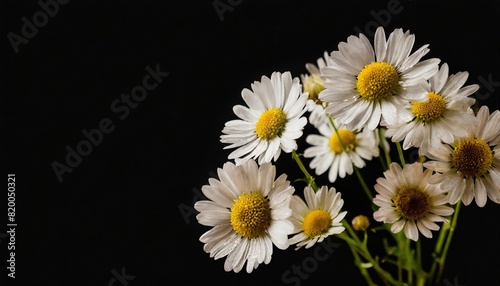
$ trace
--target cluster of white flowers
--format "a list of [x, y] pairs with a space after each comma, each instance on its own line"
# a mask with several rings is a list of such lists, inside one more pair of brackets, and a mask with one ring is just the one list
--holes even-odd
[[447, 222], [458, 201], [468, 206], [474, 199], [478, 206], [483, 207], [488, 199], [500, 205], [500, 112], [496, 110], [490, 114], [489, 107], [483, 106], [474, 112], [472, 108], [476, 100], [470, 97], [480, 87], [476, 84], [464, 86], [468, 78], [467, 71], [449, 75], [449, 66], [436, 58], [421, 60], [430, 51], [427, 44], [413, 51], [416, 36], [397, 28], [387, 38], [382, 26], [375, 31], [373, 45], [363, 34], [348, 37], [346, 42], [339, 43], [338, 50], [327, 53], [314, 64], [306, 63], [308, 73], [295, 78], [288, 72], [273, 72], [270, 77], [264, 76], [241, 93], [246, 106], [236, 105], [233, 110], [238, 119], [227, 121], [219, 141], [227, 145], [223, 149], [234, 149], [227, 158], [233, 161], [218, 169], [218, 179], [212, 178], [201, 190], [208, 199], [196, 202], [197, 217], [200, 224], [211, 227], [200, 239], [206, 252], [215, 259], [226, 257], [224, 270], [239, 272], [246, 262], [246, 271], [250, 273], [260, 264], [270, 262], [273, 248], [286, 249], [290, 245], [308, 248], [328, 236], [342, 233], [345, 229], [342, 223], [346, 215], [340, 193], [333, 187], [323, 186], [314, 188], [310, 185], [305, 187], [301, 197], [283, 174], [276, 178], [276, 169], [272, 162], [277, 161], [281, 153], [291, 153], [298, 150], [297, 139], [303, 136], [304, 127], [309, 123], [316, 128], [318, 134], [308, 134], [305, 140], [310, 146], [303, 151], [303, 157], [310, 158], [309, 166], [318, 176], [328, 172], [328, 180], [332, 183], [366, 166], [366, 161], [390, 151], [390, 142], [397, 144], [402, 143], [402, 150], [415, 148], [424, 160], [409, 164], [386, 161], [385, 171], [373, 187], [374, 220], [390, 225], [390, 231], [397, 233], [404, 229], [405, 237], [415, 241], [419, 240], [419, 233], [428, 238], [432, 238], [432, 232], [440, 229], [439, 222]]

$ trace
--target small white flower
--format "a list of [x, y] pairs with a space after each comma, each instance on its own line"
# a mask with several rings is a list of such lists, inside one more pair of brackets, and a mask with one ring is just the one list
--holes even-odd
[[431, 159], [423, 164], [425, 167], [433, 170], [438, 173], [433, 175], [431, 182], [437, 183], [441, 183], [441, 187], [448, 192], [448, 200], [450, 204], [456, 204], [460, 199], [465, 205], [469, 205], [475, 198], [476, 203], [479, 207], [483, 207], [489, 198], [496, 203], [500, 205], [500, 111], [496, 110], [490, 114], [488, 106], [482, 106], [477, 113], [478, 124], [476, 128], [469, 130], [466, 136], [459, 138], [450, 144], [442, 144], [436, 149], [431, 150], [427, 156]]
[[199, 238], [205, 244], [203, 249], [215, 259], [219, 259], [227, 256], [224, 266], [225, 271], [239, 272], [246, 262], [246, 270], [249, 274], [262, 263], [269, 264], [273, 250], [273, 245], [280, 249], [288, 248], [288, 236], [293, 232], [293, 225], [288, 218], [293, 214], [289, 206], [294, 190], [284, 174], [275, 179], [275, 167], [270, 163], [265, 163], [259, 167], [254, 160], [247, 160], [244, 164], [237, 166], [230, 162], [225, 163], [222, 169], [218, 169], [218, 179], [209, 178], [209, 184], [202, 187], [203, 194], [209, 199], [196, 202], [194, 206], [196, 210], [200, 212], [197, 216], [198, 223], [213, 227]]
[[315, 244], [323, 241], [326, 237], [343, 232], [345, 228], [343, 227], [341, 222], [345, 216], [347, 212], [340, 212], [343, 205], [343, 201], [340, 194], [332, 186], [329, 190], [327, 186], [322, 186], [316, 193], [311, 187], [307, 186], [304, 190], [305, 203], [297, 194], [293, 196], [290, 206], [292, 210], [292, 215], [291, 220], [294, 226], [294, 231], [295, 235], [288, 240], [290, 245], [296, 244], [296, 250], [303, 246], [307, 249]]
[[415, 39], [414, 35], [397, 28], [386, 39], [383, 27], [379, 27], [375, 32], [374, 45], [362, 34], [348, 37], [347, 42], [341, 42], [338, 46], [338, 51], [333, 51], [330, 55], [332, 64], [320, 70], [325, 82], [325, 89], [319, 94], [319, 99], [328, 103], [326, 110], [331, 116], [352, 130], [359, 129], [366, 127], [374, 131], [382, 119], [392, 125], [411, 120], [411, 113], [403, 107], [406, 101], [421, 101], [423, 97], [421, 84], [437, 72], [440, 60], [435, 58], [422, 61], [419, 60], [429, 52], [428, 45], [423, 46], [410, 55]]
[[363, 168], [366, 164], [364, 160], [370, 160], [374, 157], [379, 157], [379, 152], [377, 134], [378, 130], [374, 131], [366, 128], [360, 132], [348, 130], [345, 126], [336, 124], [338, 135], [329, 121], [321, 125], [318, 130], [321, 134], [311, 134], [306, 137], [306, 142], [312, 145], [304, 151], [304, 157], [309, 158], [313, 158], [310, 163], [310, 168], [315, 169], [316, 175], [321, 175], [328, 170], [328, 178], [330, 182], [334, 183], [339, 175], [342, 178], [353, 173], [353, 165], [359, 168]]
[[412, 112], [413, 118], [411, 121], [395, 125], [388, 125], [387, 136], [392, 137], [392, 142], [401, 142], [404, 138], [403, 147], [405, 150], [411, 147], [417, 147], [419, 151], [419, 155], [423, 155], [427, 154], [430, 148], [437, 148], [442, 143], [453, 143], [455, 137], [461, 137], [467, 135], [467, 129], [471, 128], [476, 125], [476, 119], [471, 111], [471, 106], [475, 103], [475, 99], [468, 97], [479, 89], [479, 85], [475, 84], [462, 87], [468, 77], [468, 72], [461, 72], [448, 76], [448, 66], [445, 62], [438, 72], [429, 80], [429, 84], [425, 87], [426, 101], [420, 102], [409, 102], [405, 107]]
[[302, 116], [306, 111], [306, 105], [308, 94], [302, 92], [299, 78], [292, 79], [290, 72], [274, 72], [269, 78], [263, 75], [260, 82], [256, 81], [252, 85], [252, 91], [246, 88], [242, 92], [242, 96], [248, 107], [240, 105], [234, 106], [233, 111], [240, 119], [228, 121], [223, 129], [220, 142], [230, 144], [223, 149], [236, 148], [233, 152], [229, 154], [229, 159], [235, 159], [236, 164], [240, 165], [249, 159], [258, 159], [259, 164], [268, 163], [272, 160], [276, 161], [282, 151], [288, 153], [297, 148], [296, 139], [302, 136], [304, 127], [307, 123], [307, 118]]
[[410, 239], [417, 241], [419, 237], [419, 232], [427, 238], [432, 238], [432, 231], [437, 231], [440, 227], [434, 222], [449, 222], [445, 217], [450, 215], [454, 212], [453, 208], [446, 205], [447, 200], [443, 190], [438, 185], [429, 183], [432, 171], [428, 169], [423, 170], [423, 165], [417, 162], [412, 164], [408, 164], [402, 169], [398, 163], [391, 163], [389, 170], [384, 173], [384, 178], [378, 178], [374, 188], [378, 193], [373, 200], [374, 204], [380, 207], [373, 215], [376, 221], [392, 224], [391, 229], [392, 233], [397, 233], [404, 229], [405, 236]]
[[305, 67], [309, 74], [301, 74], [301, 81], [303, 86], [303, 90], [309, 94], [309, 98], [307, 102], [307, 110], [309, 113], [309, 123], [310, 123], [317, 128], [322, 124], [329, 120], [328, 116], [325, 111], [325, 103], [321, 101], [318, 97], [320, 92], [325, 89], [324, 85], [324, 81], [321, 75], [320, 70], [325, 67], [331, 64], [331, 60], [326, 50], [323, 57], [317, 59], [317, 65], [310, 63], [306, 63]]

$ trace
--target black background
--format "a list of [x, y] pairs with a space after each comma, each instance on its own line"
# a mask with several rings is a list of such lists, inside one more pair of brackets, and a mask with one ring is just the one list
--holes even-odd
[[[41, 8], [37, 1], [1, 1], [1, 77], [2, 176], [16, 173], [16, 280], [6, 278], [7, 241], [1, 239], [2, 285], [249, 285], [295, 285], [282, 279], [283, 274], [311, 258], [313, 251], [275, 250], [270, 265], [261, 265], [252, 274], [223, 272], [224, 259], [213, 261], [197, 239], [209, 228], [197, 224], [192, 203], [201, 198], [199, 190], [227, 160], [229, 152], [219, 140], [224, 123], [236, 118], [231, 107], [243, 103], [241, 91], [263, 75], [270, 76], [273, 71], [290, 71], [294, 77], [306, 72], [304, 65], [335, 49], [340, 41], [361, 30], [370, 35], [378, 25], [385, 26], [387, 36], [395, 27], [409, 30], [416, 35], [415, 47], [430, 43], [430, 52], [425, 58], [436, 57], [449, 64], [450, 72], [469, 71], [468, 84], [479, 83], [478, 104], [499, 109], [499, 53], [500, 5], [498, 1], [457, 2], [453, 1], [190, 1], [73, 1], [63, 5], [16, 53], [8, 38], [9, 32], [22, 36], [23, 16], [30, 21]], [[489, 201], [484, 208], [471, 205], [462, 209], [455, 238], [451, 246], [443, 285], [500, 285], [500, 206]], [[364, 285], [347, 246], [339, 240], [332, 240], [341, 244], [327, 260], [318, 262], [300, 285]], [[75, 148], [85, 138], [81, 131], [97, 128], [102, 118], [109, 118], [115, 128], [59, 182], [51, 165], [55, 161], [64, 164], [68, 146]], [[111, 109], [111, 103], [141, 84], [148, 66], [170, 74], [121, 120]], [[334, 185], [342, 194], [349, 219], [368, 210], [355, 176], [337, 181]], [[277, 165], [277, 173], [287, 173], [291, 181], [301, 176], [288, 154], [282, 154]], [[379, 175], [378, 160], [373, 160], [363, 172], [370, 183]], [[2, 231], [7, 229], [7, 188], [2, 186]], [[214, 2], [234, 5], [219, 16]], [[123, 270], [130, 278], [123, 284], [113, 278]], [[301, 138], [298, 151], [303, 151], [306, 146]], [[389, 3], [396, 3], [391, 14], [387, 8]], [[301, 192], [304, 185], [298, 181], [295, 188]], [[425, 250], [430, 241], [422, 241]]]

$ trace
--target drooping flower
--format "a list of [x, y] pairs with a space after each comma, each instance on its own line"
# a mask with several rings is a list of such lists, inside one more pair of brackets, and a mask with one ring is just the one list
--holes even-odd
[[407, 164], [403, 168], [397, 163], [391, 163], [389, 169], [384, 174], [384, 178], [378, 178], [374, 187], [378, 193], [373, 200], [374, 204], [380, 207], [373, 215], [375, 220], [383, 223], [392, 224], [391, 229], [392, 233], [397, 233], [404, 229], [404, 233], [407, 238], [417, 241], [419, 237], [419, 232], [427, 238], [432, 238], [432, 231], [436, 231], [440, 228], [435, 222], [445, 222], [449, 221], [445, 217], [451, 215], [455, 211], [451, 207], [446, 205], [447, 201], [445, 193], [437, 184], [430, 184], [429, 182], [432, 172], [429, 168], [424, 170], [422, 163], [416, 162], [417, 163]]
[[341, 193], [337, 192], [335, 188], [331, 187], [323, 186], [316, 192], [309, 186], [304, 188], [305, 203], [299, 195], [294, 195], [291, 202], [292, 214], [291, 220], [294, 226], [294, 236], [289, 239], [290, 245], [296, 244], [296, 250], [302, 247], [309, 248], [315, 244], [323, 241], [326, 237], [343, 232], [345, 228], [343, 227], [341, 222], [346, 215], [347, 211], [340, 212], [343, 205], [343, 199], [341, 199]]
[[479, 207], [483, 207], [489, 198], [496, 203], [500, 205], [500, 110], [495, 110], [491, 115], [488, 106], [482, 106], [478, 111], [476, 115], [478, 122], [477, 127], [469, 130], [466, 136], [459, 138], [450, 144], [442, 144], [437, 148], [429, 152], [428, 156], [430, 160], [424, 163], [425, 167], [436, 171], [430, 182], [441, 183], [441, 187], [448, 192], [448, 200], [450, 204], [456, 204], [460, 199], [465, 205], [469, 205], [474, 199]]
[[257, 159], [259, 164], [268, 163], [272, 160], [276, 161], [282, 151], [288, 153], [297, 148], [296, 139], [302, 136], [304, 126], [307, 124], [307, 118], [302, 116], [306, 111], [306, 105], [308, 94], [302, 92], [299, 78], [292, 79], [290, 72], [273, 72], [270, 78], [262, 76], [261, 81], [255, 81], [252, 85], [252, 90], [244, 88], [241, 95], [248, 107], [238, 105], [234, 106], [233, 111], [240, 119], [228, 121], [223, 129], [220, 142], [230, 144], [223, 149], [237, 148], [229, 154], [229, 159], [235, 159], [236, 164], [240, 165], [249, 159]]
[[467, 129], [473, 127], [476, 123], [476, 119], [471, 111], [471, 107], [475, 103], [475, 99], [468, 97], [479, 89], [479, 85], [475, 84], [462, 87], [468, 77], [468, 72], [461, 72], [448, 76], [448, 66], [445, 62], [436, 74], [429, 80], [429, 84], [425, 88], [426, 100], [421, 102], [409, 102], [405, 108], [410, 109], [413, 116], [411, 121], [395, 125], [388, 125], [386, 135], [392, 138], [392, 142], [401, 142], [404, 138], [403, 147], [405, 150], [411, 147], [417, 147], [420, 155], [426, 155], [430, 148], [438, 148], [441, 142], [449, 144], [453, 142], [455, 137], [461, 137], [467, 135]]
[[420, 101], [424, 99], [421, 85], [437, 72], [440, 60], [435, 58], [420, 61], [422, 57], [429, 52], [428, 45], [424, 45], [410, 55], [415, 39], [414, 35], [397, 28], [386, 39], [383, 27], [378, 27], [375, 33], [374, 45], [362, 34], [348, 37], [347, 42], [341, 42], [338, 46], [338, 51], [333, 51], [330, 55], [332, 64], [322, 69], [321, 73], [325, 80], [325, 88], [318, 97], [329, 104], [325, 109], [331, 116], [352, 130], [366, 127], [373, 130], [384, 120], [392, 125], [411, 120], [411, 113], [403, 107], [406, 101]]
[[293, 214], [289, 206], [294, 190], [284, 174], [275, 179], [276, 171], [274, 166], [270, 163], [265, 163], [259, 167], [254, 160], [247, 160], [246, 162], [238, 166], [230, 162], [225, 163], [222, 169], [218, 169], [218, 179], [211, 178], [208, 185], [202, 186], [202, 192], [210, 200], [202, 200], [195, 203], [194, 208], [200, 212], [197, 216], [198, 222], [203, 225], [213, 227], [199, 238], [204, 244], [204, 250], [216, 260], [227, 256], [224, 265], [225, 271], [240, 272], [246, 261], [246, 270], [249, 274], [262, 263], [268, 264], [271, 260], [273, 245], [280, 249], [288, 248], [288, 236], [293, 232], [293, 225], [288, 218]]
[[342, 125], [338, 125], [334, 122], [336, 126], [337, 133], [329, 121], [321, 125], [318, 130], [321, 134], [311, 134], [306, 137], [306, 142], [313, 146], [306, 148], [304, 152], [304, 157], [309, 158], [313, 158], [309, 164], [310, 168], [315, 169], [316, 175], [321, 175], [328, 170], [328, 178], [331, 183], [335, 182], [338, 176], [342, 178], [353, 173], [353, 165], [359, 168], [363, 168], [366, 164], [365, 160], [370, 160], [374, 157], [379, 157], [379, 151], [376, 131], [370, 130], [366, 128], [359, 132], [351, 130]]

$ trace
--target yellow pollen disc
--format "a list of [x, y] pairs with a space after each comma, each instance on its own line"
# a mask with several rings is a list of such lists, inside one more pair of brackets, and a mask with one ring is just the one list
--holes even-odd
[[332, 224], [332, 219], [329, 212], [322, 210], [315, 210], [310, 212], [304, 217], [303, 226], [304, 233], [307, 237], [312, 238], [317, 236], [328, 231]]
[[358, 75], [357, 78], [357, 91], [365, 100], [376, 101], [388, 97], [397, 93], [399, 85], [399, 75], [395, 67], [385, 62], [372, 62], [364, 67]]
[[269, 200], [260, 193], [247, 193], [242, 195], [237, 199], [236, 199], [231, 209], [230, 218], [230, 222], [235, 232], [246, 238], [255, 238], [263, 235], [270, 225], [271, 221], [271, 212]]
[[287, 122], [286, 113], [282, 109], [276, 108], [271, 109], [267, 110], [261, 115], [256, 124], [256, 128], [255, 130], [257, 135], [260, 139], [267, 140], [271, 140], [278, 136], [280, 136], [285, 129], [286, 123]]
[[[343, 152], [345, 150], [343, 150], [341, 142], [342, 142], [347, 152], [353, 150], [357, 145], [356, 139], [356, 135], [354, 133], [347, 129], [340, 129], [336, 131], [338, 131], [338, 135], [334, 132], [330, 138], [330, 146], [331, 150], [337, 154], [339, 154]], [[340, 135], [340, 140], [339, 138]]]
[[411, 107], [413, 115], [420, 120], [426, 122], [430, 122], [435, 120], [441, 117], [446, 107], [446, 104], [442, 96], [433, 92], [430, 92], [427, 94], [428, 100], [424, 102], [415, 102], [411, 103]]
[[313, 75], [309, 76], [306, 76], [304, 82], [304, 92], [308, 92], [309, 94], [309, 99], [315, 101], [317, 104], [321, 104], [321, 99], [320, 101], [318, 97], [320, 92], [325, 89], [324, 85], [324, 80], [322, 79], [317, 75]]
[[467, 176], [481, 176], [487, 173], [487, 172], [491, 167], [494, 159], [492, 150], [484, 140], [472, 137], [468, 137], [460, 140], [458, 144], [453, 151], [451, 155], [453, 164], [462, 175]]
[[407, 187], [402, 187], [398, 192], [394, 201], [395, 206], [397, 211], [403, 218], [413, 220], [418, 219], [428, 212], [430, 208], [429, 197], [426, 193], [422, 191], [417, 188]]

